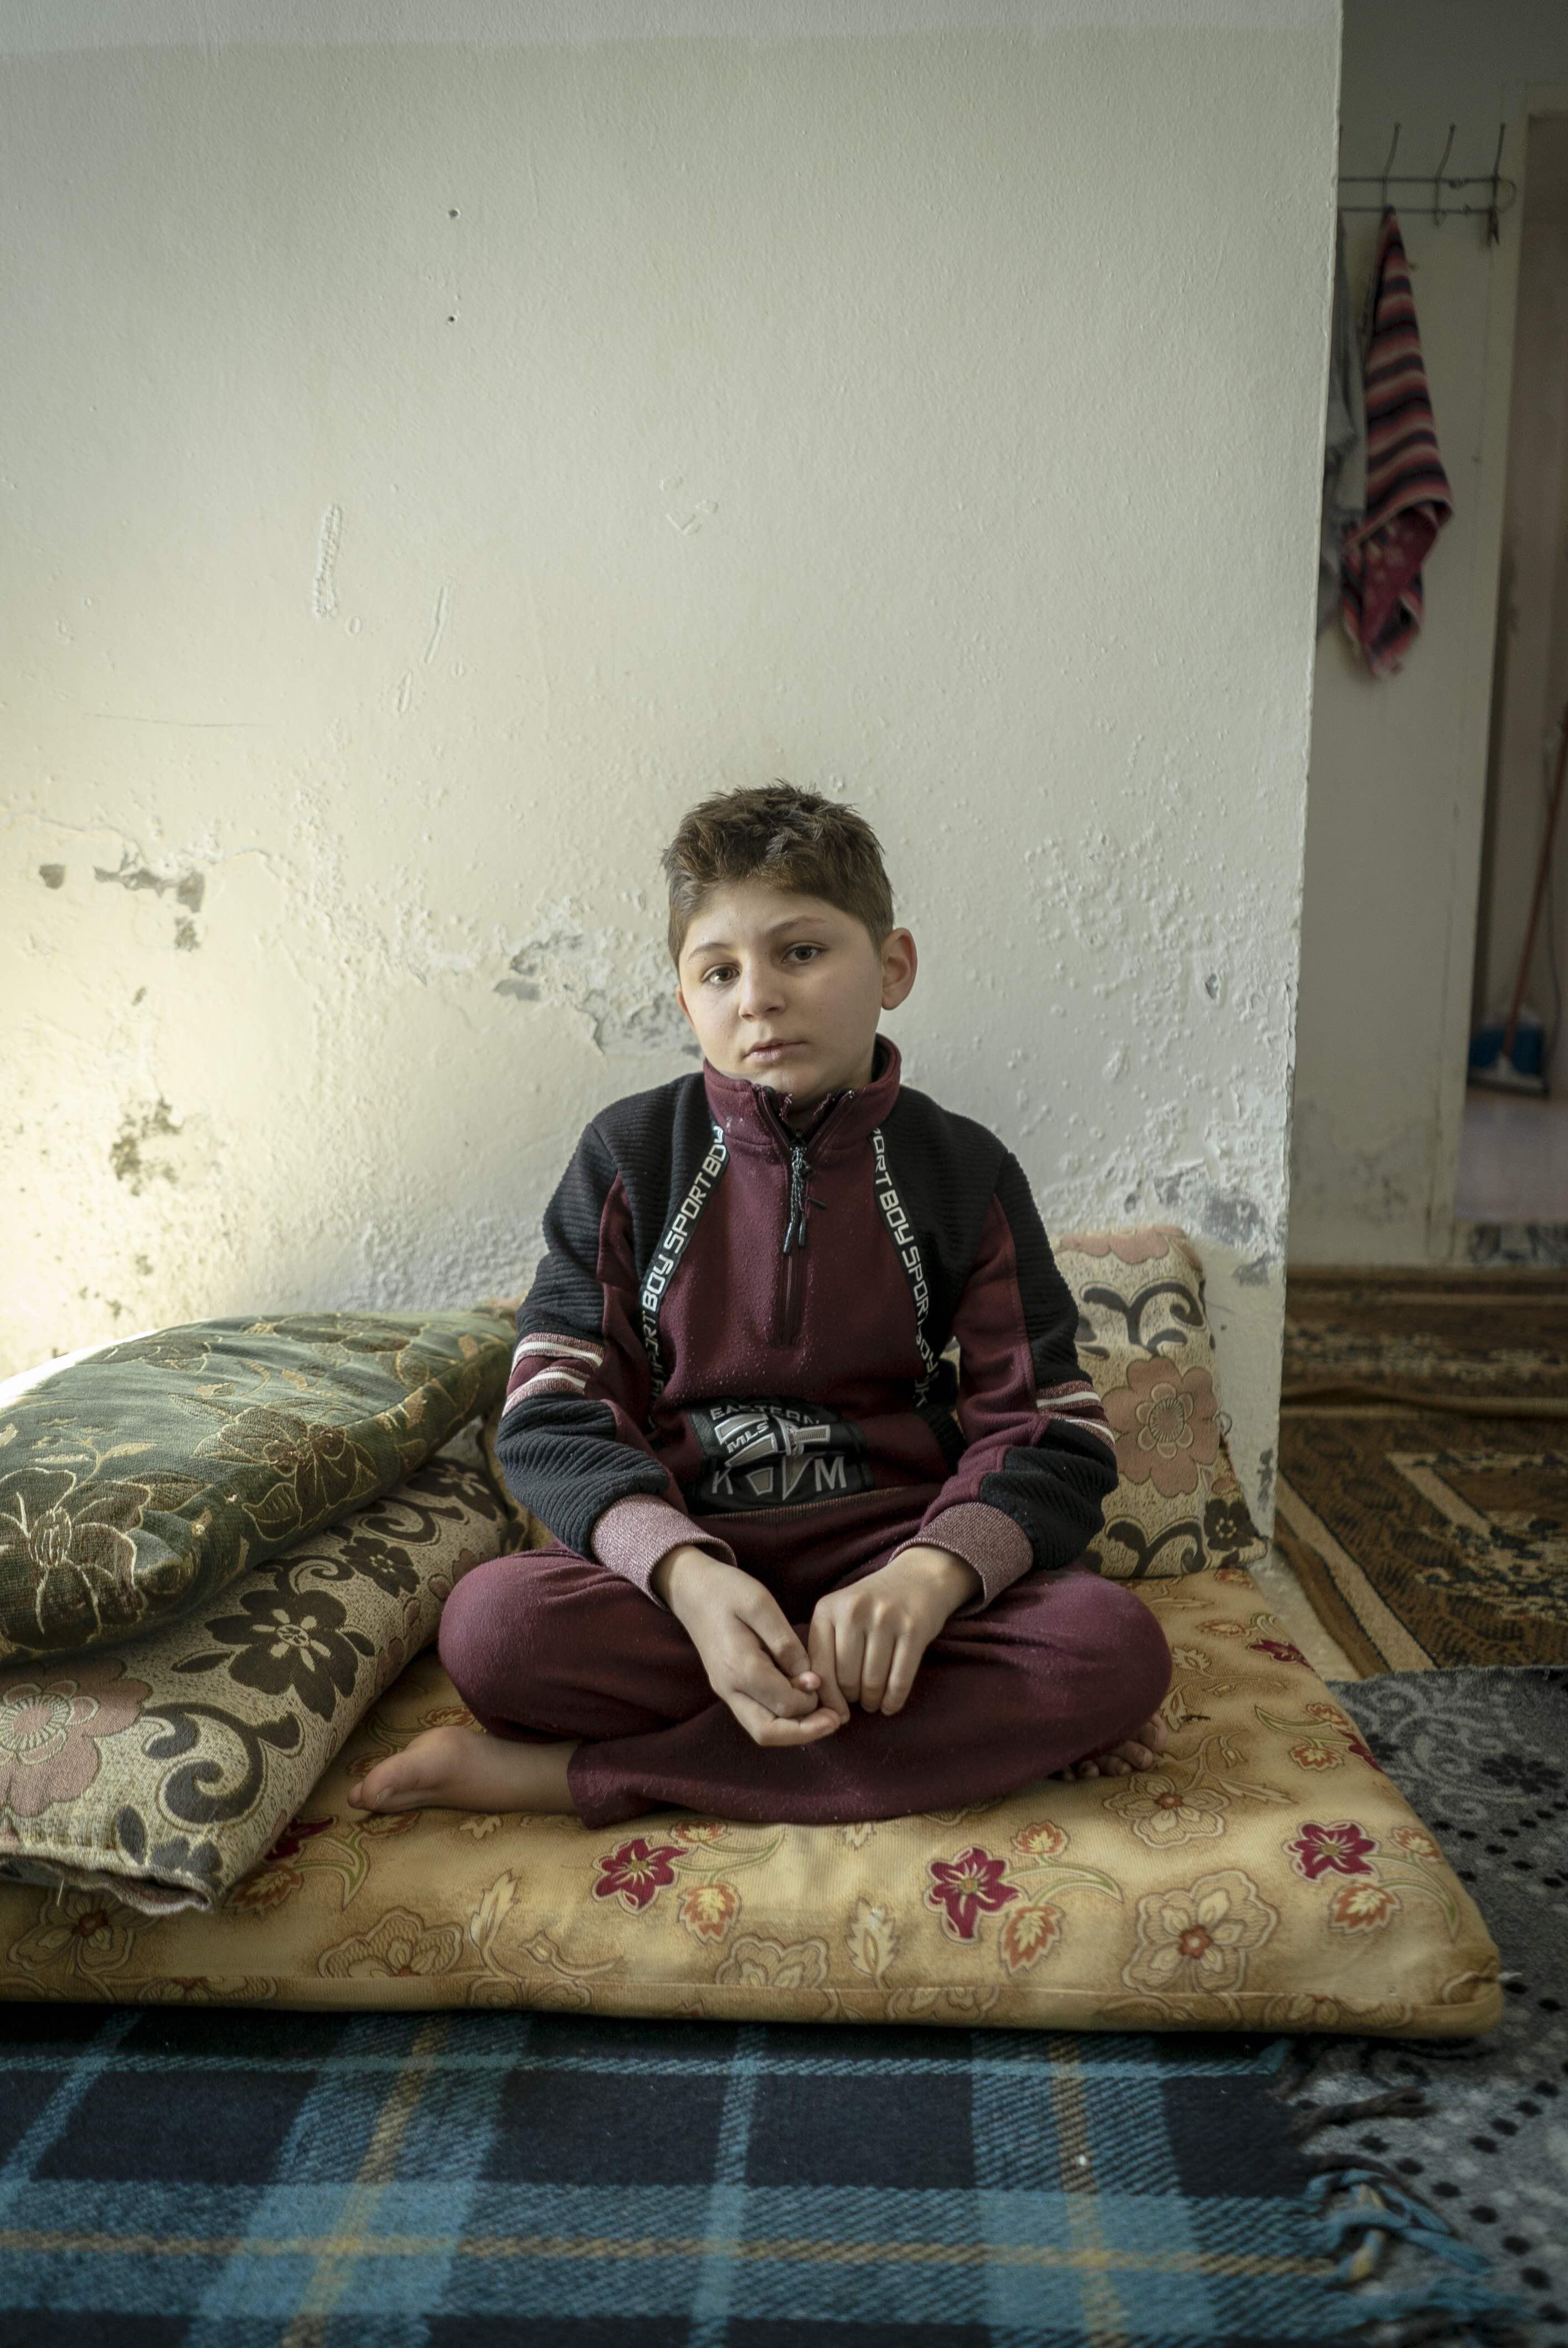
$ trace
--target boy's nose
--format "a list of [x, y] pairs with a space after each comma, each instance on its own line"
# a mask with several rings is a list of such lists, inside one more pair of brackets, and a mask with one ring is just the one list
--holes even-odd
[[764, 1017], [782, 1006], [783, 992], [773, 973], [764, 971], [743, 973], [739, 992], [740, 1007], [743, 1016]]

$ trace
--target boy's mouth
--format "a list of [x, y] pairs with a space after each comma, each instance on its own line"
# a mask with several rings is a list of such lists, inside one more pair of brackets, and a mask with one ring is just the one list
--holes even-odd
[[746, 1056], [751, 1059], [767, 1062], [805, 1047], [799, 1043], [781, 1040], [754, 1045], [748, 1048]]

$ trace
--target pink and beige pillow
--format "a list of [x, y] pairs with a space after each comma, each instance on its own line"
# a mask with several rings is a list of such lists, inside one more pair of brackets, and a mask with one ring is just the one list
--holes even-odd
[[1104, 1406], [1115, 1436], [1119, 1479], [1091, 1550], [1104, 1573], [1121, 1581], [1188, 1574], [1208, 1566], [1251, 1564], [1266, 1555], [1267, 1544], [1253, 1525], [1225, 1445], [1212, 1337], [1204, 1310], [1202, 1263], [1192, 1241], [1173, 1225], [1065, 1234], [1051, 1241], [1058, 1265], [1080, 1305], [1079, 1355]]

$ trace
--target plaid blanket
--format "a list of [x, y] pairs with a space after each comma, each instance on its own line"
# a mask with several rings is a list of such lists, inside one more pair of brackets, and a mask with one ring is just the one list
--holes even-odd
[[51, 2348], [1171, 2348], [1336, 2340], [1366, 2312], [1338, 2286], [1272, 2085], [1286, 2040], [661, 2024], [540, 2014], [333, 2014], [10, 2005], [0, 2017], [0, 2339], [47, 2338]]

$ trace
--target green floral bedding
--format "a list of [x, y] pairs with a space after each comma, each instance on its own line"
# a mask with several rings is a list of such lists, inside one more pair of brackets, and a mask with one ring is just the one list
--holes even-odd
[[503, 1390], [514, 1336], [511, 1313], [485, 1308], [420, 1315], [322, 1313], [207, 1321], [137, 1338], [77, 1362], [0, 1407], [0, 1657], [46, 1656], [119, 1644], [202, 1605], [239, 1575], [398, 1486], [469, 1420], [490, 1411]]
[[[0, 1667], [0, 1876], [113, 1895], [147, 1914], [214, 1906], [268, 1853], [369, 1706], [435, 1634], [445, 1596], [466, 1570], [512, 1546], [515, 1521], [482, 1468], [448, 1455], [430, 1459], [398, 1488], [300, 1541], [196, 1612], [114, 1650]], [[370, 1818], [362, 1830], [373, 1836], [393, 1822]]]

